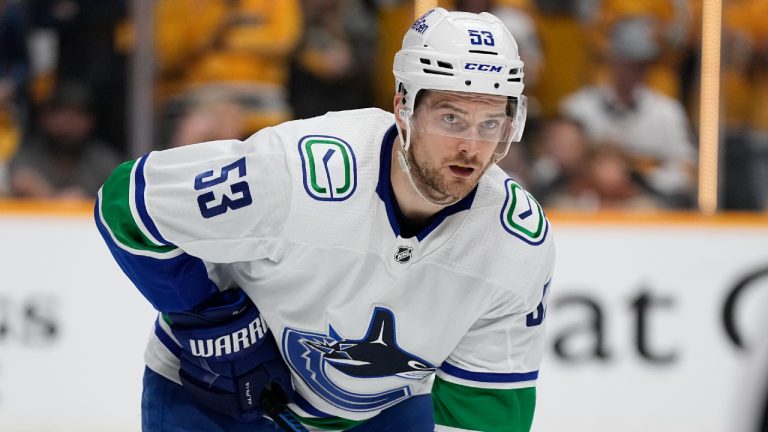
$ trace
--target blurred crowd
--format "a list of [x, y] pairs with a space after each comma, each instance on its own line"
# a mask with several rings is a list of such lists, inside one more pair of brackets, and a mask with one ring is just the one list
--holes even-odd
[[[330, 111], [375, 106], [391, 110], [394, 87], [390, 63], [414, 17], [414, 0], [156, 0], [150, 4], [154, 16], [152, 36], [137, 34], [129, 12], [130, 0], [0, 0], [0, 197], [45, 198], [94, 197], [99, 186], [119, 161], [135, 156], [126, 136], [130, 106], [128, 63], [140, 37], [151, 37], [154, 48], [154, 119], [154, 147], [160, 149], [217, 139], [244, 138], [264, 127], [295, 118], [306, 118]], [[506, 24], [517, 40], [524, 66], [530, 114], [524, 139], [500, 165], [550, 208], [591, 211], [609, 209], [637, 210], [684, 209], [696, 207], [698, 125], [702, 0], [441, 0], [438, 4], [451, 10], [492, 11]], [[726, 0], [724, 6], [722, 85], [721, 203], [724, 209], [768, 210], [768, 25], [768, 0]]]

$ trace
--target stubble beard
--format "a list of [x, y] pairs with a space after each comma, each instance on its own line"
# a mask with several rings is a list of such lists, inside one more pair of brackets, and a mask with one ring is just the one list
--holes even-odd
[[[431, 165], [425, 158], [416, 157], [416, 148], [412, 144], [407, 156], [413, 180], [423, 195], [435, 204], [442, 204], [455, 202], [467, 196], [474, 188], [491, 163], [489, 158], [478, 172], [473, 173], [473, 177], [461, 182], [457, 180], [452, 182], [446, 174], [441, 173], [439, 168]], [[452, 163], [460, 163], [466, 165], [477, 166], [478, 158], [465, 158], [458, 155], [452, 157], [444, 158], [439, 166], [446, 166]]]

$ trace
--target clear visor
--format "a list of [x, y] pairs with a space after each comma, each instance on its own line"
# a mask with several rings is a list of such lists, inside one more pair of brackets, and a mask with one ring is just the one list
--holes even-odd
[[525, 122], [526, 110], [526, 96], [521, 96], [516, 98], [512, 97], [430, 90], [423, 96], [411, 120], [414, 129], [420, 133], [469, 140], [486, 141], [504, 145], [520, 140]]

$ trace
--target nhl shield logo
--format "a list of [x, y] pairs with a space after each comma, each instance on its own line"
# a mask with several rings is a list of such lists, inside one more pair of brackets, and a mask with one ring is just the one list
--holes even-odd
[[404, 245], [399, 245], [396, 252], [394, 258], [397, 262], [403, 264], [407, 263], [411, 260], [413, 253], [413, 247], [408, 246]]

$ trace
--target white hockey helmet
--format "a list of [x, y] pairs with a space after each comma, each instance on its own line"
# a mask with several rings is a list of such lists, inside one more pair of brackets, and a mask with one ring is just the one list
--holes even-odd
[[521, 139], [526, 117], [526, 99], [523, 94], [523, 63], [519, 57], [517, 43], [505, 25], [495, 16], [486, 12], [478, 14], [459, 12], [449, 12], [441, 7], [430, 10], [416, 20], [404, 37], [402, 48], [395, 56], [393, 70], [396, 80], [396, 92], [405, 92], [404, 109], [397, 113], [402, 119], [413, 115], [417, 94], [422, 90], [437, 90], [503, 96], [507, 96], [510, 102], [508, 115], [512, 118], [512, 128], [506, 143], [502, 143], [494, 158], [498, 161], [507, 154], [510, 143]]

